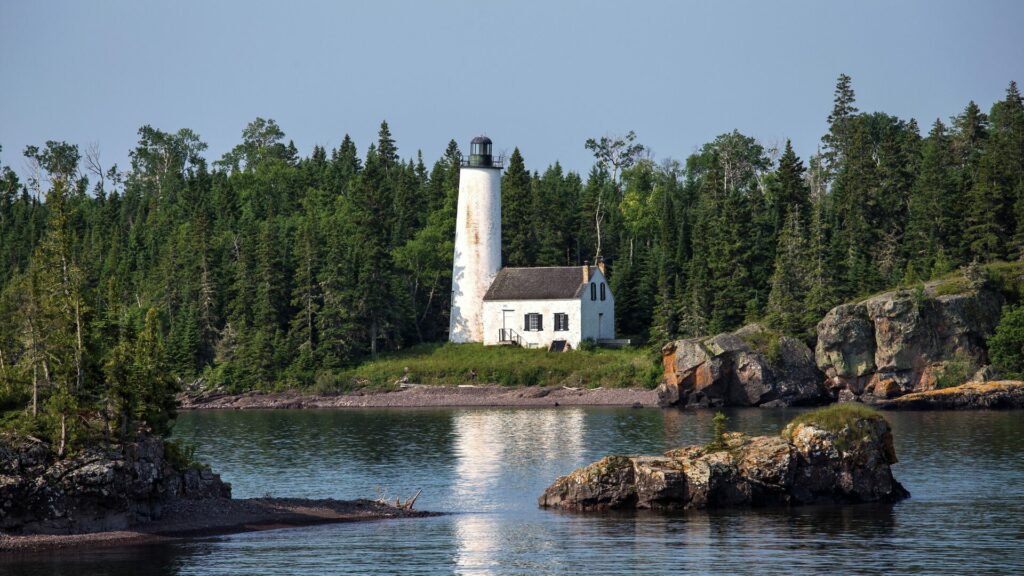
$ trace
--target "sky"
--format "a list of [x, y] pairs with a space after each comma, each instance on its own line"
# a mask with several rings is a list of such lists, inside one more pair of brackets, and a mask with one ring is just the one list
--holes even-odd
[[421, 150], [430, 165], [454, 138], [465, 152], [472, 137], [483, 132], [494, 140], [496, 152], [520, 148], [529, 170], [541, 170], [557, 160], [568, 169], [586, 173], [594, 161], [584, 146], [586, 138], [634, 132], [656, 157], [683, 159], [715, 136], [736, 129], [772, 147], [790, 139], [803, 159], [813, 154], [826, 128], [837, 75], [851, 75], [859, 109], [918, 119], [924, 132], [937, 117], [947, 121], [973, 99], [985, 110], [1002, 97], [1011, 78], [1024, 86], [1024, 1], [735, 1], [486, 1], [261, 2], [249, 0], [96, 1], [0, 0], [0, 162], [24, 173], [23, 147], [55, 139], [100, 148], [102, 164], [126, 167], [140, 127], [147, 124], [168, 132], [191, 127], [209, 146], [206, 155], [212, 162], [240, 142], [242, 129], [256, 117], [274, 118], [304, 156], [316, 145], [335, 148], [348, 132], [363, 155], [385, 119], [404, 158]]

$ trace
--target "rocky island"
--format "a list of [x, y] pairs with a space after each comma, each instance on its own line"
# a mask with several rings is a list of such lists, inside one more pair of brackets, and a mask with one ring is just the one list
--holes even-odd
[[645, 509], [669, 510], [874, 502], [896, 502], [909, 496], [909, 492], [893, 477], [890, 466], [897, 462], [889, 423], [875, 411], [861, 405], [837, 405], [799, 416], [787, 425], [778, 436], [751, 437], [740, 433], [724, 433], [708, 446], [691, 446], [671, 450], [660, 456], [609, 456], [557, 479], [539, 498], [540, 507], [582, 511]]
[[181, 537], [230, 533], [326, 523], [430, 515], [412, 510], [413, 499], [392, 504], [367, 500], [346, 501], [285, 498], [231, 499], [231, 486], [208, 468], [182, 457], [176, 445], [149, 434], [111, 450], [95, 445], [68, 457], [58, 458], [46, 443], [36, 439], [7, 434], [0, 438], [0, 551], [51, 549], [86, 545], [144, 543]]

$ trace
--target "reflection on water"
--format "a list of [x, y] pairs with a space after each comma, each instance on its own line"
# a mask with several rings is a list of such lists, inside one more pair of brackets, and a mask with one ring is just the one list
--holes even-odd
[[[580, 410], [561, 411], [549, 410], [491, 411], [463, 411], [454, 416], [455, 481], [451, 489], [453, 496], [463, 510], [473, 512], [456, 515], [454, 520], [457, 542], [456, 564], [460, 571], [468, 573], [484, 571], [495, 565], [508, 537], [502, 524], [503, 517], [495, 512], [506, 504], [492, 496], [505, 489], [528, 500], [533, 483], [528, 475], [530, 470], [545, 461], [578, 461], [583, 455], [584, 412]], [[525, 481], [507, 484], [509, 477]]]
[[[0, 557], [0, 574], [163, 575], [220, 574], [608, 574], [731, 573], [785, 574], [856, 573], [1024, 573], [1024, 419], [1019, 412], [889, 414], [896, 436], [899, 462], [894, 471], [914, 497], [894, 506], [860, 506], [654, 514], [585, 515], [537, 510], [536, 497], [555, 477], [609, 453], [657, 453], [674, 446], [704, 442], [710, 438], [712, 412], [561, 408], [557, 409], [481, 409], [236, 412], [187, 413], [182, 416], [174, 434], [198, 445], [198, 453], [233, 483], [236, 496], [284, 495], [345, 498], [374, 497], [378, 486], [404, 498], [422, 487], [418, 508], [453, 512], [439, 518], [318, 526], [195, 540], [172, 545], [88, 550], [70, 554]], [[740, 410], [729, 412], [731, 428], [754, 434], [776, 433], [795, 410]]]

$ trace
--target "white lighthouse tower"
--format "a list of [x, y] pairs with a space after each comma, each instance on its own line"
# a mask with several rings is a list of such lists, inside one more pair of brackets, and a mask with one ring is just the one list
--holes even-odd
[[495, 276], [501, 268], [501, 160], [495, 161], [492, 155], [492, 141], [484, 135], [472, 139], [469, 159], [461, 165], [454, 253], [449, 341], [459, 343], [483, 341], [483, 298]]

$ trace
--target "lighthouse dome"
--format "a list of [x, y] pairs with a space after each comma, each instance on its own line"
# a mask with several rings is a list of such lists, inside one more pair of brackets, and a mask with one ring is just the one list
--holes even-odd
[[476, 137], [471, 141], [470, 154], [468, 165], [470, 167], [493, 167], [492, 143], [491, 139], [486, 136], [481, 135]]

